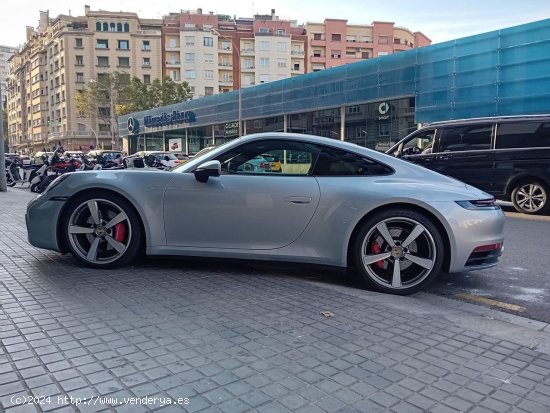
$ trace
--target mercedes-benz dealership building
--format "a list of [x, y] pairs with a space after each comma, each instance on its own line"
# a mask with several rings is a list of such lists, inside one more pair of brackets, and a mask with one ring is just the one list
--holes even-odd
[[123, 137], [125, 150], [130, 154], [140, 150], [166, 150], [177, 148], [191, 154], [207, 146], [220, 144], [239, 136], [239, 120], [243, 134], [262, 132], [289, 132], [306, 133], [344, 140], [374, 149], [383, 150], [416, 128], [418, 124], [452, 119], [525, 114], [550, 113], [550, 19], [437, 44], [251, 87], [228, 93], [211, 96], [119, 117], [119, 135]]

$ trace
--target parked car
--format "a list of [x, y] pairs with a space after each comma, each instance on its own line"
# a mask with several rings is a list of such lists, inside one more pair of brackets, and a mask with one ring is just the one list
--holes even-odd
[[390, 148], [387, 153], [455, 178], [479, 188], [493, 195], [498, 199], [511, 200], [516, 210], [528, 214], [550, 212], [550, 115], [543, 116], [523, 116], [471, 119], [434, 123], [426, 126], [412, 133]]
[[146, 167], [151, 167], [167, 169], [177, 166], [181, 162], [173, 152], [161, 151], [140, 151], [123, 158], [123, 161], [126, 167], [130, 168], [135, 167], [139, 168]]
[[170, 153], [172, 153], [176, 156], [178, 160], [183, 161], [187, 161], [189, 158], [188, 154], [184, 152], [180, 151], [170, 151]]
[[[282, 133], [261, 133], [234, 140], [169, 171], [148, 170], [88, 171], [63, 175], [55, 180], [44, 194], [29, 202], [26, 218], [29, 242], [34, 246], [61, 252], [71, 252], [81, 263], [94, 268], [119, 267], [130, 263], [142, 252], [160, 256], [173, 255], [303, 262], [354, 269], [368, 285], [380, 291], [398, 294], [409, 294], [424, 288], [443, 270], [453, 272], [486, 268], [496, 264], [502, 251], [504, 214], [489, 194], [456, 180], [401, 160], [349, 143], [309, 135]], [[310, 161], [276, 173], [251, 174], [242, 171], [242, 166], [260, 154], [277, 152]]]
[[268, 154], [262, 154], [255, 157], [247, 162], [243, 166], [243, 171], [256, 172], [281, 172], [282, 168], [281, 163], [279, 159], [276, 155]]
[[36, 165], [42, 165], [44, 162], [44, 157], [48, 158], [53, 156], [55, 152], [45, 151], [39, 151], [34, 154], [34, 155], [31, 161], [31, 163], [35, 164]]

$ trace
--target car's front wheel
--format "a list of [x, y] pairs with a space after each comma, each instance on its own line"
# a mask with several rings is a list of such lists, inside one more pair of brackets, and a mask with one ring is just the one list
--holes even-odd
[[95, 268], [113, 268], [125, 265], [134, 260], [139, 253], [142, 236], [142, 230], [138, 215], [128, 201], [119, 196], [112, 194], [89, 194], [79, 198], [68, 207], [62, 224], [68, 247], [73, 256], [88, 266]]
[[512, 192], [512, 201], [515, 209], [519, 212], [527, 214], [534, 214], [541, 213], [548, 210], [548, 190], [546, 186], [540, 182], [536, 181], [524, 181], [517, 185]]
[[368, 285], [378, 291], [400, 295], [408, 295], [423, 289], [437, 276], [442, 267], [444, 252], [444, 243], [438, 229], [430, 219], [417, 212], [400, 209], [392, 209], [377, 214], [366, 221], [362, 226], [353, 244], [352, 258], [354, 266]]

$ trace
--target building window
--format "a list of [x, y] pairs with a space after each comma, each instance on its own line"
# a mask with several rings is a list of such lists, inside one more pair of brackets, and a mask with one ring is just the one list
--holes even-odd
[[150, 59], [149, 57], [145, 57], [144, 59], [143, 57], [143, 66], [145, 66], [149, 67], [151, 64]]
[[129, 32], [130, 30], [130, 28], [129, 23], [125, 23], [124, 26], [124, 32]]
[[104, 67], [109, 67], [109, 58], [105, 56], [98, 56], [97, 59], [97, 66]]
[[385, 56], [389, 54], [388, 52], [378, 52], [378, 56]]
[[118, 66], [121, 67], [130, 67], [129, 58], [130, 57], [118, 57]]
[[103, 26], [103, 31], [107, 32], [108, 30], [109, 32], [109, 28], [108, 23], [104, 22], [102, 28]]
[[185, 53], [185, 62], [188, 63], [194, 63], [195, 61], [195, 53]]
[[108, 40], [104, 39], [97, 39], [96, 42], [96, 48], [99, 49], [108, 49]]
[[252, 60], [250, 59], [244, 59], [243, 62], [243, 68], [248, 69], [254, 68], [254, 65]]
[[150, 75], [146, 74], [148, 75], [143, 75], [143, 83], [148, 84], [152, 83], [151, 82], [151, 75]]
[[362, 42], [367, 42], [367, 43], [371, 41], [370, 36], [362, 36]]
[[260, 51], [269, 51], [269, 42], [267, 41], [260, 41]]
[[313, 57], [322, 57], [322, 52], [319, 50], [314, 50], [313, 53]]
[[142, 50], [147, 51], [151, 50], [150, 41], [148, 40], [144, 40], [142, 43]]
[[286, 68], [287, 66], [287, 60], [285, 59], [277, 59], [278, 67], [279, 68]]
[[261, 57], [260, 60], [260, 66], [269, 66], [269, 58], [267, 57]]
[[205, 54], [204, 57], [204, 62], [207, 63], [213, 63], [214, 56], [212, 55], [214, 54]]
[[222, 41], [221, 46], [222, 50], [226, 50], [227, 51], [231, 50], [231, 43], [227, 41]]
[[214, 93], [214, 88], [212, 87], [205, 87], [205, 96], [212, 96]]
[[246, 76], [243, 76], [243, 85], [245, 86], [249, 86], [253, 84], [252, 80], [252, 76], [248, 75], [244, 75]]
[[129, 50], [129, 41], [127, 40], [118, 40], [118, 49], [125, 50]]
[[79, 66], [83, 65], [84, 64], [83, 61], [83, 56], [79, 55], [76, 55], [75, 58], [76, 58], [76, 62], [75, 64]]
[[278, 51], [283, 52], [287, 51], [287, 46], [285, 42], [278, 42], [277, 47]]
[[313, 36], [313, 40], [323, 40], [322, 37], [323, 36], [322, 33], [314, 33]]
[[101, 22], [96, 22], [96, 31], [100, 31], [102, 30], [102, 26]]
[[109, 30], [111, 32], [115, 32], [116, 30], [116, 28], [115, 23], [110, 23]]
[[265, 74], [260, 74], [260, 83], [264, 83], [269, 82], [269, 75]]
[[185, 73], [185, 78], [188, 79], [195, 79], [196, 77], [196, 71], [194, 70], [186, 70]]
[[285, 34], [285, 29], [277, 29], [276, 32], [277, 35], [280, 36], [284, 36]]
[[174, 81], [179, 81], [179, 72], [175, 70], [172, 70], [170, 73], [170, 78]]
[[204, 46], [209, 47], [213, 47], [213, 38], [211, 37], [204, 37], [204, 41], [203, 42]]
[[394, 44], [401, 44], [401, 39], [399, 38], [394, 38]]
[[123, 30], [123, 28], [122, 23], [117, 23], [117, 32], [122, 32]]
[[388, 44], [389, 42], [389, 37], [386, 35], [380, 35], [378, 41], [379, 44]]
[[269, 33], [269, 28], [265, 27], [260, 27], [259, 30], [260, 33]]
[[83, 42], [82, 38], [76, 38], [75, 41], [75, 48], [82, 48], [83, 46]]
[[390, 135], [390, 124], [380, 124], [379, 127], [379, 136], [382, 137], [389, 137]]
[[185, 42], [186, 46], [194, 46], [195, 44], [195, 38], [192, 36], [185, 36]]
[[361, 57], [364, 59], [368, 59], [370, 57], [369, 52], [361, 52]]
[[339, 41], [337, 42], [341, 41], [341, 34], [332, 34], [331, 37], [332, 41]]
[[212, 80], [213, 78], [213, 71], [211, 70], [205, 70], [204, 73], [204, 79], [208, 80]]
[[352, 35], [347, 35], [346, 37], [346, 41], [349, 42], [356, 42], [356, 36]]
[[331, 50], [331, 57], [334, 59], [340, 59], [341, 57], [341, 50]]

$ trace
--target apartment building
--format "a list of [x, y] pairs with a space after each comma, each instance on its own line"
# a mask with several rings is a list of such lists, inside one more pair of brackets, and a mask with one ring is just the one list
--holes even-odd
[[257, 15], [252, 18], [232, 18], [226, 15], [217, 15], [212, 12], [204, 13], [199, 9], [195, 11], [183, 11], [165, 16], [163, 20], [163, 42], [164, 54], [163, 73], [174, 80], [188, 82], [195, 98], [232, 91], [241, 87], [245, 87], [306, 73], [306, 63], [307, 37], [303, 27], [298, 26], [295, 21], [278, 19], [273, 9], [269, 15]]
[[2, 101], [6, 101], [6, 84], [7, 76], [9, 69], [9, 58], [14, 54], [18, 52], [18, 48], [2, 45], [0, 45], [0, 92], [2, 97]]
[[[140, 19], [135, 13], [100, 11], [92, 11], [87, 5], [83, 16], [60, 15], [52, 20], [46, 12], [41, 12], [39, 25], [36, 29], [27, 27], [27, 40], [21, 51], [13, 55], [10, 61], [7, 92], [8, 98], [8, 140], [10, 148], [25, 153], [29, 153], [52, 147], [59, 141], [67, 149], [75, 150], [98, 146], [105, 148], [119, 147], [116, 136], [116, 124], [105, 123], [97, 117], [85, 117], [77, 111], [75, 97], [92, 79], [100, 83], [103, 75], [115, 71], [124, 72], [137, 77], [147, 83], [162, 76], [161, 51], [161, 33], [162, 19]], [[111, 111], [111, 107], [99, 110]]]
[[310, 51], [308, 62], [307, 72], [313, 72], [370, 58], [374, 58], [431, 44], [431, 40], [420, 32], [412, 32], [408, 29], [396, 26], [391, 22], [384, 22], [376, 21], [369, 25], [348, 25], [346, 19], [325, 19], [324, 23], [305, 23]]

